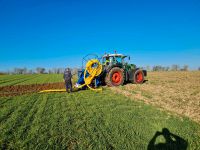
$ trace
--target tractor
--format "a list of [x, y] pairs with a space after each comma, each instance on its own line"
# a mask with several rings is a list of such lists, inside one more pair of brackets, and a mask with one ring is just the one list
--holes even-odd
[[79, 80], [78, 81], [76, 85], [78, 85], [75, 87], [81, 88], [85, 85], [88, 85], [89, 88], [92, 89], [101, 85], [114, 86], [119, 86], [129, 82], [137, 84], [140, 84], [144, 82], [144, 77], [147, 76], [147, 71], [136, 67], [136, 65], [132, 64], [128, 64], [126, 59], [127, 57], [129, 61], [130, 60], [130, 56], [128, 56], [120, 54], [114, 53], [116, 54], [106, 54], [102, 57], [102, 61], [100, 63], [100, 59], [97, 58], [99, 57], [94, 58], [90, 59], [92, 58], [87, 59], [83, 58], [87, 63], [85, 69], [81, 70], [78, 75]]
[[136, 67], [136, 65], [127, 63], [126, 59], [127, 57], [129, 61], [130, 60], [130, 56], [122, 55], [123, 54], [118, 54], [114, 53], [116, 54], [105, 54], [102, 58], [103, 70], [102, 74], [102, 78], [101, 78], [107, 86], [117, 86], [122, 85], [125, 83], [129, 83], [129, 82], [137, 84], [140, 84], [144, 82], [144, 77], [147, 76], [147, 72], [146, 70], [142, 70]]

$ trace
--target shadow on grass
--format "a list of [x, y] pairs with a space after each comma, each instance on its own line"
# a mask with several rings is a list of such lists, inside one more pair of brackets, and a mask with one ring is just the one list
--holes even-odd
[[[182, 138], [172, 133], [170, 133], [170, 132], [167, 128], [164, 128], [163, 127], [162, 132], [157, 131], [154, 136], [150, 141], [148, 145], [147, 150], [186, 150], [188, 145], [188, 142], [186, 141]], [[160, 143], [156, 144], [156, 140], [159, 136], [163, 136], [165, 140], [165, 143]]]

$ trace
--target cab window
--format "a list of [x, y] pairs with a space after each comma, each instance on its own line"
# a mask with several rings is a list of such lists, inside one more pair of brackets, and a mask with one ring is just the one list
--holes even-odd
[[119, 56], [115, 57], [116, 64], [117, 63], [122, 63], [122, 58]]

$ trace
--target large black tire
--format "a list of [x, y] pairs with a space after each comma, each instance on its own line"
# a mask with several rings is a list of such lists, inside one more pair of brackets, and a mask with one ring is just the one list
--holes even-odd
[[107, 86], [116, 86], [123, 85], [124, 81], [124, 70], [118, 67], [115, 67], [111, 69], [107, 74], [105, 78], [105, 82]]
[[132, 83], [138, 84], [142, 84], [144, 81], [144, 75], [143, 70], [138, 69], [134, 71], [136, 72], [133, 73], [133, 78]]

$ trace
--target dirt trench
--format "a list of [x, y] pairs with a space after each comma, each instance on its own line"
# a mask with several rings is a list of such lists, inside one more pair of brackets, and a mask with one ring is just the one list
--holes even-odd
[[0, 97], [9, 96], [15, 96], [29, 93], [38, 92], [42, 90], [55, 89], [61, 89], [65, 88], [65, 86], [63, 82], [59, 82], [57, 83], [51, 83], [39, 84], [23, 85], [7, 86], [0, 87]]

